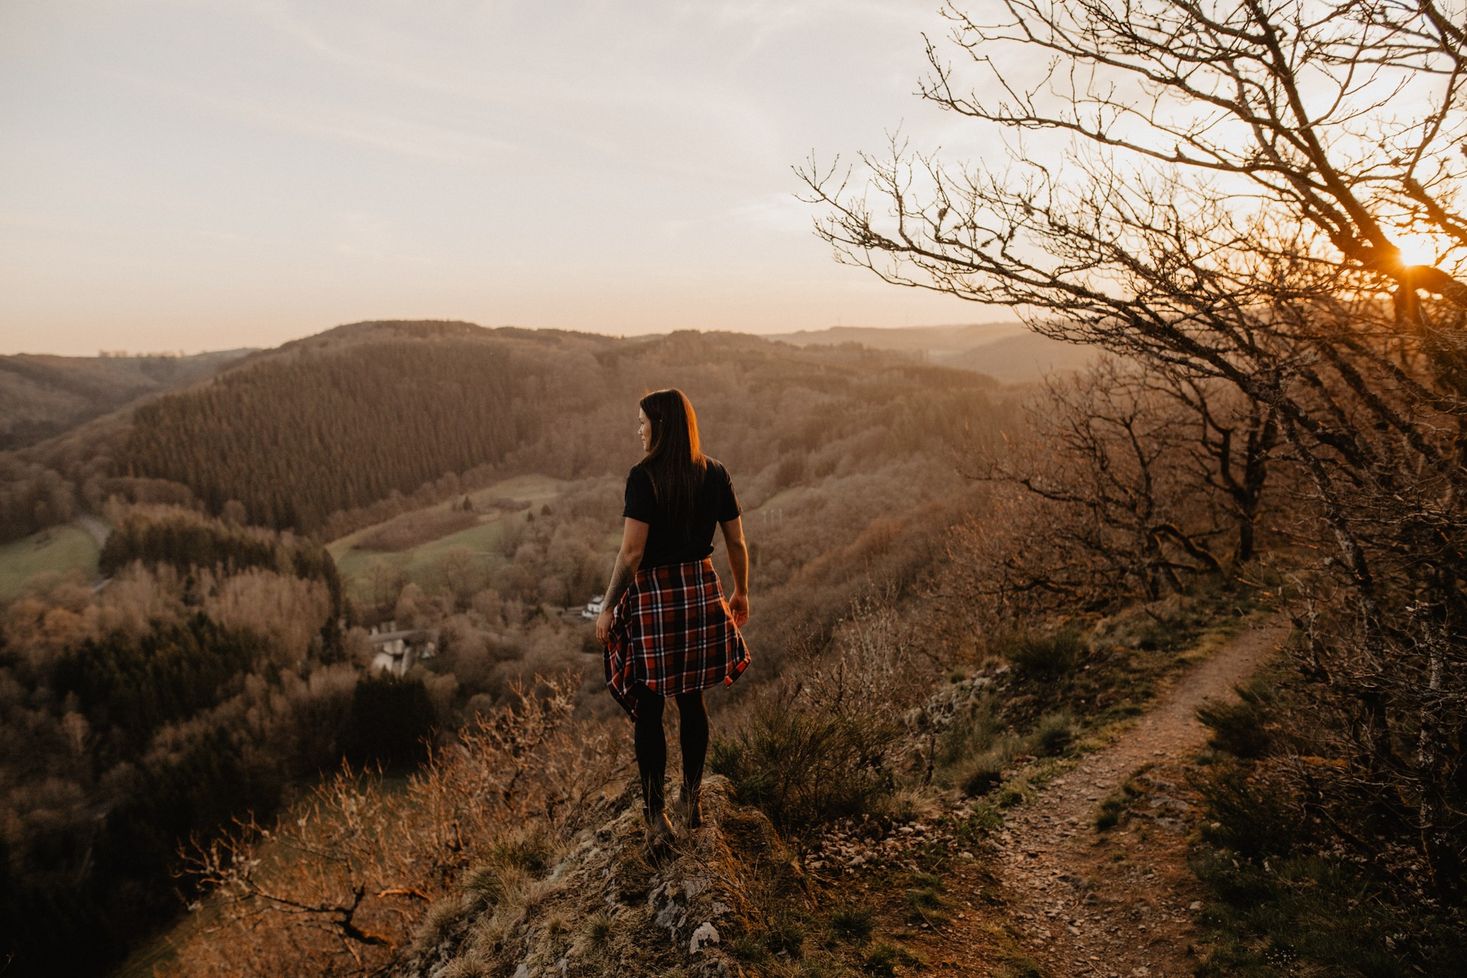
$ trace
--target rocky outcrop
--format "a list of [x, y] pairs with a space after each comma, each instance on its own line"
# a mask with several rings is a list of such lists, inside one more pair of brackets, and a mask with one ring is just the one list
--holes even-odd
[[771, 887], [797, 894], [804, 885], [797, 865], [762, 812], [732, 804], [726, 779], [710, 776], [704, 786], [704, 827], [680, 833], [673, 851], [653, 864], [642, 854], [643, 825], [634, 785], [612, 804], [614, 813], [605, 823], [581, 832], [547, 871], [537, 876], [489, 866], [468, 875], [460, 896], [434, 907], [396, 971], [397, 978], [575, 978], [579, 976], [679, 975], [732, 977], [745, 975], [735, 952], [739, 940], [763, 928], [758, 916]]

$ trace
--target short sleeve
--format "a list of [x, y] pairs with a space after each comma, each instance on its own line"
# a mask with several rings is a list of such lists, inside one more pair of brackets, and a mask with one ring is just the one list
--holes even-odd
[[633, 467], [628, 475], [625, 488], [623, 517], [651, 524], [656, 513], [656, 502], [650, 475], [641, 467]]
[[729, 474], [720, 464], [718, 471], [721, 477], [720, 482], [716, 519], [720, 523], [734, 520], [742, 514]]

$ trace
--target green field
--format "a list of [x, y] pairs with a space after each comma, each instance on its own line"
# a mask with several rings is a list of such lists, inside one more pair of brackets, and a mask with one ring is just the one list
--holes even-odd
[[89, 579], [94, 578], [98, 570], [99, 549], [90, 534], [73, 524], [49, 529], [14, 542], [0, 545], [0, 601], [8, 601], [20, 594], [28, 584], [46, 575], [63, 575], [76, 570]]
[[[388, 521], [356, 531], [329, 544], [328, 548], [344, 580], [348, 594], [355, 600], [364, 600], [370, 596], [372, 567], [377, 563], [401, 571], [407, 580], [427, 589], [437, 583], [434, 577], [443, 558], [454, 550], [467, 550], [477, 559], [497, 564], [505, 559], [497, 548], [505, 527], [511, 521], [524, 521], [527, 512], [557, 498], [562, 490], [562, 481], [543, 476], [527, 475], [512, 478], [466, 494], [481, 512], [475, 525], [400, 551], [377, 550], [358, 545], [360, 541], [395, 521], [411, 517], [413, 513], [402, 514]], [[525, 505], [517, 509], [489, 509], [497, 500], [515, 499]], [[416, 512], [454, 508], [462, 501], [462, 495]]]

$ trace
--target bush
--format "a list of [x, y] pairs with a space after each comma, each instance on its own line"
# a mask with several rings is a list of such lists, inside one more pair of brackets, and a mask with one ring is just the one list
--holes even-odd
[[1039, 680], [1056, 680], [1072, 672], [1085, 645], [1081, 632], [1074, 629], [1065, 629], [1048, 635], [1021, 634], [1012, 639], [1003, 653], [1019, 674], [1027, 678]]
[[993, 743], [1001, 728], [991, 699], [986, 697], [969, 706], [965, 711], [955, 716], [952, 723], [943, 731], [937, 746], [936, 762], [943, 767], [950, 767], [988, 749]]
[[1010, 764], [1020, 745], [1015, 736], [1002, 730], [991, 699], [985, 698], [973, 704], [944, 731], [937, 748], [937, 761], [946, 772], [949, 783], [957, 785], [970, 797], [982, 796], [997, 787], [1002, 781], [1003, 772]]
[[755, 710], [747, 726], [734, 740], [716, 740], [710, 753], [710, 767], [732, 781], [738, 802], [760, 806], [779, 829], [801, 836], [825, 822], [871, 811], [876, 802], [892, 793], [894, 780], [887, 766], [886, 752], [896, 732], [866, 718], [791, 708], [784, 704], [765, 704]]
[[1373, 978], [1404, 978], [1415, 975], [1460, 975], [1463, 955], [1467, 953], [1467, 933], [1459, 911], [1437, 905], [1404, 905], [1382, 890], [1368, 869], [1316, 856], [1295, 855], [1264, 865], [1238, 860], [1225, 851], [1203, 850], [1192, 857], [1193, 870], [1215, 893], [1203, 918], [1212, 928], [1213, 954], [1197, 973], [1203, 978], [1277, 975], [1280, 963], [1287, 963], [1289, 973], [1369, 976]]
[[1213, 819], [1204, 831], [1204, 838], [1214, 844], [1224, 846], [1250, 858], [1285, 855], [1292, 851], [1301, 823], [1290, 802], [1293, 796], [1287, 785], [1266, 780], [1234, 766], [1214, 770], [1197, 784]]
[[1259, 759], [1268, 753], [1273, 740], [1267, 722], [1264, 694], [1254, 688], [1239, 688], [1240, 701], [1236, 703], [1206, 702], [1196, 710], [1198, 718], [1213, 731], [1208, 745], [1242, 759]]

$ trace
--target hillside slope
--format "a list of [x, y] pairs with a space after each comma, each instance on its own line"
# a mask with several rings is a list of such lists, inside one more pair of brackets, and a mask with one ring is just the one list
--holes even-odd
[[0, 453], [0, 540], [16, 539], [100, 506], [111, 496], [129, 502], [201, 505], [219, 515], [232, 500], [231, 517], [270, 527], [339, 535], [394, 514], [356, 510], [413, 493], [419, 506], [457, 493], [460, 476], [478, 483], [533, 473], [561, 479], [625, 474], [624, 450], [637, 399], [648, 390], [676, 385], [692, 395], [715, 455], [744, 472], [766, 469], [770, 492], [858, 467], [860, 458], [916, 456], [942, 442], [945, 450], [992, 426], [994, 382], [969, 372], [916, 363], [908, 356], [847, 345], [800, 348], [749, 335], [683, 333], [626, 339], [550, 330], [486, 329], [468, 323], [387, 321], [352, 324], [240, 358], [204, 383], [148, 400], [131, 411], [114, 411], [18, 451]]
[[727, 780], [713, 775], [704, 785], [705, 826], [681, 835], [672, 853], [654, 863], [643, 856], [640, 800], [633, 785], [614, 800], [606, 823], [583, 831], [544, 874], [510, 887], [482, 872], [471, 878], [461, 895], [435, 906], [394, 973], [399, 978], [435, 978], [450, 974], [597, 976], [671, 974], [726, 977], [745, 974], [730, 948], [770, 929], [764, 914], [774, 896], [799, 890], [801, 870], [761, 811], [731, 803]]
[[24, 354], [0, 357], [0, 450], [20, 448], [50, 437], [151, 394], [176, 389], [204, 378], [243, 358], [249, 350], [214, 351], [191, 356], [113, 356], [90, 358]]

